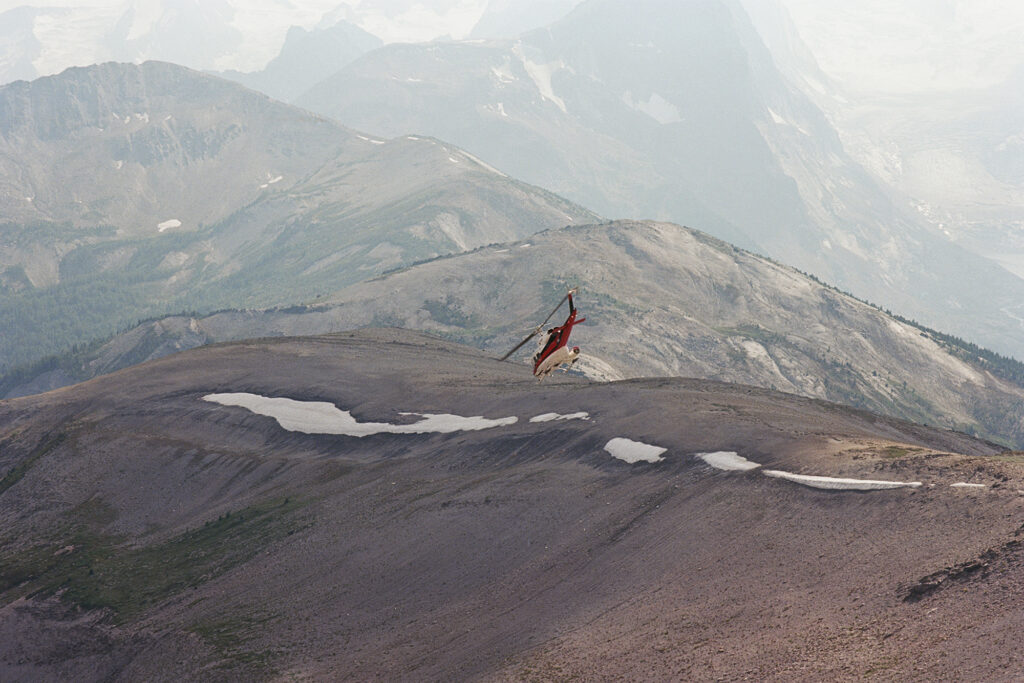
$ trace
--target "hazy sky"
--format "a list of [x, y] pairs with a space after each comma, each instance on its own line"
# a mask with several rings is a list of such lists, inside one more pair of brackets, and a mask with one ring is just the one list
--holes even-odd
[[[216, 6], [227, 8], [232, 15], [231, 26], [243, 36], [243, 43], [231, 53], [223, 55], [215, 64], [186, 64], [196, 68], [257, 70], [277, 55], [288, 27], [295, 24], [311, 30], [321, 24], [332, 24], [344, 18], [388, 42], [420, 42], [447, 35], [459, 38], [468, 35], [483, 13], [488, 0], [78, 0], [0, 0], [0, 12], [26, 5], [39, 8], [69, 8], [60, 12], [48, 11], [35, 18], [33, 32], [44, 45], [44, 53], [33, 62], [40, 73], [53, 73], [72, 65], [83, 65], [111, 58], [104, 54], [103, 37], [128, 12], [132, 12], [131, 37], [139, 37], [158, 29], [161, 16], [168, 12], [208, 13]], [[160, 54], [143, 54], [140, 58], [161, 58]], [[0, 24], [0, 35], [7, 28]]]
[[[867, 93], [899, 92], [988, 85], [999, 81], [1024, 61], [1024, 0], [744, 0], [748, 2], [782, 3], [789, 11], [803, 39], [825, 71], [851, 89]], [[53, 73], [73, 64], [86, 64], [111, 58], [102, 45], [103, 34], [130, 9], [134, 9], [132, 35], [141, 36], [157, 27], [162, 13], [169, 10], [198, 12], [219, 3], [233, 14], [231, 24], [244, 38], [234, 52], [217, 57], [217, 64], [189, 65], [204, 68], [258, 69], [276, 55], [288, 26], [298, 24], [308, 29], [345, 18], [388, 42], [417, 42], [448, 35], [458, 39], [467, 36], [486, 11], [488, 0], [0, 0], [0, 12], [20, 6], [75, 8], [70, 11], [37, 16], [32, 33], [44, 43], [43, 53], [32, 62], [40, 73]], [[517, 4], [534, 12], [545, 0], [490, 0], [498, 11]], [[161, 56], [142, 54], [140, 58]]]
[[803, 38], [824, 71], [852, 89], [868, 93], [888, 93], [992, 85], [1005, 79], [1011, 71], [1024, 63], [1024, 3], [1020, 0], [782, 0]]

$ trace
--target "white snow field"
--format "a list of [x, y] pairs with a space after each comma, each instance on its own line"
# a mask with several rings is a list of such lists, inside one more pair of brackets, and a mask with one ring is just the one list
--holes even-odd
[[169, 229], [180, 227], [182, 226], [182, 222], [177, 219], [170, 219], [157, 224], [158, 232], [163, 232]]
[[530, 423], [537, 423], [554, 421], [559, 420], [571, 420], [575, 419], [590, 420], [589, 413], [585, 412], [578, 412], [569, 414], [547, 413], [538, 415], [530, 419]]
[[701, 453], [696, 455], [711, 467], [725, 471], [746, 471], [761, 467], [761, 465], [751, 461], [739, 455], [735, 452], [717, 451], [719, 452]]
[[449, 433], [460, 431], [473, 431], [514, 424], [519, 419], [515, 416], [495, 419], [489, 419], [479, 416], [469, 417], [447, 414], [431, 414], [407, 413], [421, 416], [423, 420], [410, 424], [399, 424], [368, 422], [359, 422], [347, 411], [342, 410], [328, 402], [300, 401], [287, 398], [274, 398], [248, 393], [221, 393], [204, 395], [203, 400], [227, 406], [243, 407], [254, 413], [274, 418], [285, 430], [313, 434], [332, 434], [359, 437], [382, 433], [402, 434]]
[[612, 456], [631, 464], [643, 461], [653, 463], [664, 459], [660, 456], [668, 449], [661, 447], [647, 444], [624, 438], [618, 437], [610, 440], [604, 447]]
[[797, 474], [775, 470], [764, 470], [763, 472], [766, 476], [784, 479], [807, 486], [815, 488], [835, 490], [878, 490], [909, 487], [914, 488], [922, 486], [921, 482], [907, 482], [868, 480], [837, 478]]

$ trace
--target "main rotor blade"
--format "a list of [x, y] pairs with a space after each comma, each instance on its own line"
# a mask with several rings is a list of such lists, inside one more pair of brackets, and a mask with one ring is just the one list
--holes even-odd
[[543, 328], [546, 324], [551, 318], [561, 307], [568, 299], [569, 295], [573, 290], [569, 290], [566, 295], [562, 298], [558, 304], [538, 327], [538, 329]]
[[538, 328], [503, 356], [500, 358], [501, 362], [505, 360], [517, 351], [539, 333], [540, 327]]
[[542, 323], [538, 325], [532, 333], [506, 354], [500, 358], [501, 362], [505, 360], [518, 350], [541, 331], [546, 324], [568, 299], [569, 295], [576, 292], [577, 288], [568, 289], [568, 293], [562, 298], [558, 304], [549, 314]]

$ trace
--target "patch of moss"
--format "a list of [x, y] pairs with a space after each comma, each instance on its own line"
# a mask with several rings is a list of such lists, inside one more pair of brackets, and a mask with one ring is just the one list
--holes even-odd
[[1005, 452], [987, 457], [991, 459], [1005, 462], [1018, 463], [1024, 463], [1024, 452], [1016, 451], [1003, 451]]
[[295, 498], [276, 498], [227, 514], [200, 527], [163, 542], [141, 547], [128, 547], [121, 538], [97, 533], [94, 529], [105, 513], [98, 502], [75, 508], [86, 516], [70, 524], [59, 536], [60, 540], [9, 553], [0, 552], [0, 605], [26, 595], [54, 595], [87, 609], [110, 609], [116, 622], [129, 621], [147, 609], [188, 588], [194, 588], [248, 561], [270, 543], [304, 526], [294, 513], [307, 503]]
[[66, 436], [64, 433], [60, 433], [45, 441], [17, 465], [7, 472], [7, 474], [0, 481], [0, 495], [20, 481], [38, 460], [55, 449], [65, 440]]
[[465, 327], [478, 326], [480, 323], [476, 315], [467, 315], [461, 310], [465, 303], [450, 294], [443, 300], [424, 300], [423, 308], [430, 314], [431, 318], [439, 323], [455, 327]]
[[117, 514], [115, 509], [99, 497], [94, 497], [74, 507], [67, 515], [76, 523], [80, 524], [90, 529], [96, 530], [106, 526], [116, 520]]
[[773, 331], [754, 324], [731, 327], [718, 327], [713, 329], [727, 336], [737, 336], [746, 338], [760, 343], [764, 345], [773, 345], [777, 344], [790, 345], [785, 336]]
[[266, 668], [279, 653], [275, 650], [265, 649], [251, 649], [246, 646], [258, 633], [266, 623], [274, 619], [275, 615], [265, 614], [257, 615], [241, 615], [218, 619], [198, 621], [187, 629], [198, 635], [208, 642], [225, 661], [226, 666], [242, 665]]

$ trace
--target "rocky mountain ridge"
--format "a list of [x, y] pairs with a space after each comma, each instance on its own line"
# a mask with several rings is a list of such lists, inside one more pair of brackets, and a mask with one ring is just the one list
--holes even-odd
[[893, 676], [972, 680], [1001, 678], [1020, 669], [1020, 517], [1024, 479], [1020, 457], [964, 435], [913, 425], [828, 403], [737, 385], [671, 378], [599, 383], [559, 377], [538, 386], [528, 370], [437, 339], [397, 330], [229, 344], [198, 349], [41, 396], [0, 401], [0, 649], [0, 678], [209, 678], [258, 680], [289, 678], [585, 678], [865, 678], [882, 669]]
[[546, 228], [593, 220], [596, 215], [544, 190], [511, 179], [450, 144], [413, 135], [387, 140], [362, 134], [221, 79], [162, 62], [139, 65], [107, 64], [0, 88], [0, 210], [7, 220], [0, 228], [0, 321], [8, 332], [0, 343], [0, 368], [4, 369], [107, 336], [141, 319], [182, 310], [208, 311], [226, 307], [261, 307], [298, 302], [398, 266], [442, 254], [522, 237]]
[[512, 41], [463, 42], [389, 46], [370, 53], [296, 100], [301, 106], [382, 136], [421, 132], [456, 143], [507, 173], [548, 188], [608, 216], [662, 219], [698, 227], [718, 237], [798, 267], [859, 296], [1007, 355], [1024, 357], [1017, 304], [1024, 293], [1024, 281], [990, 260], [962, 247], [927, 222], [911, 202], [888, 187], [848, 153], [824, 112], [782, 73], [738, 1], [724, 0], [684, 2], [590, 0], [548, 27]]
[[341, 21], [334, 25], [308, 31], [298, 26], [292, 26], [287, 33], [280, 53], [261, 70], [252, 72], [229, 71], [219, 72], [218, 75], [264, 93], [278, 100], [288, 102], [364, 54], [383, 45], [380, 39], [345, 21]]
[[[972, 432], [1010, 444], [1024, 443], [1024, 376], [1016, 364], [897, 319], [794, 270], [689, 229], [665, 223], [622, 221], [552, 230], [519, 242], [486, 246], [467, 254], [437, 259], [347, 287], [312, 304], [272, 310], [227, 311], [204, 317], [171, 317], [140, 326], [75, 359], [35, 369], [5, 391], [16, 393], [42, 391], [198, 345], [257, 337], [311, 334], [382, 325], [429, 331], [502, 355], [539, 323], [569, 285], [580, 286], [577, 302], [589, 321], [573, 334], [584, 353], [576, 367], [592, 379], [607, 380], [656, 376], [685, 376], [748, 384], [845, 403], [906, 419]], [[518, 363], [529, 355], [530, 346], [516, 357]]]

